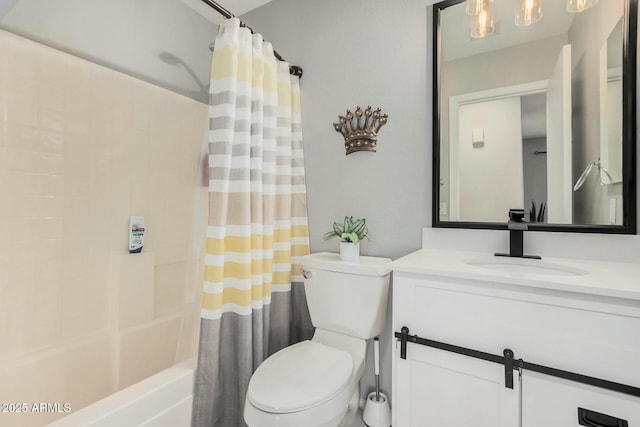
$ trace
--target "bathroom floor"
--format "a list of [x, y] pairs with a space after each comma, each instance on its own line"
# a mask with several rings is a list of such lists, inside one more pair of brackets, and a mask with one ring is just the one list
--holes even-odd
[[349, 427], [361, 427], [363, 426], [362, 417], [362, 412], [363, 411], [359, 410], [353, 422]]

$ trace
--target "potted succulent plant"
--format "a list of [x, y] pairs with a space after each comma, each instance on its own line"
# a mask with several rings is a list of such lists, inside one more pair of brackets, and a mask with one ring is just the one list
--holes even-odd
[[341, 224], [334, 222], [332, 230], [326, 233], [323, 237], [323, 241], [336, 237], [343, 239], [340, 243], [340, 258], [345, 261], [357, 262], [359, 255], [360, 240], [361, 241], [365, 239], [371, 241], [366, 224], [366, 219], [363, 218], [355, 220], [351, 217], [345, 217], [343, 224]]

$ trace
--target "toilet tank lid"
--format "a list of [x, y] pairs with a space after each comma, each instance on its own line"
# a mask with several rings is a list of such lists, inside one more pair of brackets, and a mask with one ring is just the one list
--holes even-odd
[[304, 256], [301, 260], [301, 265], [305, 267], [344, 273], [373, 276], [385, 276], [391, 273], [391, 259], [387, 258], [360, 256], [357, 262], [349, 262], [341, 260], [339, 254], [335, 253], [322, 252]]

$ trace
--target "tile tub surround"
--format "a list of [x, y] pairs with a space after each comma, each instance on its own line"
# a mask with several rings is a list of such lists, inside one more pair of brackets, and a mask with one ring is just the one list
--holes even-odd
[[[206, 135], [207, 105], [125, 75], [0, 30], [0, 341], [0, 401], [9, 402], [19, 398], [28, 402], [71, 402], [74, 410], [116, 391], [122, 385], [140, 379], [135, 367], [120, 365], [120, 344], [135, 339], [137, 328], [150, 327], [148, 336], [170, 336], [162, 345], [163, 363], [152, 368], [157, 371], [192, 356], [197, 348], [201, 280], [199, 227], [206, 205], [206, 189], [200, 183], [199, 167]], [[120, 281], [114, 272], [119, 256], [126, 256], [129, 216], [144, 215], [148, 226], [144, 252], [153, 255], [155, 261], [144, 269], [145, 290], [151, 303], [144, 316], [117, 312], [118, 307], [135, 307], [118, 300]], [[38, 426], [60, 416], [56, 414], [32, 415], [20, 418], [21, 426]], [[153, 340], [148, 347], [157, 350], [159, 344]], [[153, 331], [166, 328], [167, 334]]]

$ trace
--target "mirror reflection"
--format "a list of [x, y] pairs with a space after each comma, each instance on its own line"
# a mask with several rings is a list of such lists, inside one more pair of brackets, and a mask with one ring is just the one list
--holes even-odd
[[[439, 98], [440, 120], [440, 221], [453, 221], [505, 223], [509, 208], [524, 208], [530, 215], [530, 221], [550, 224], [623, 225], [622, 147], [623, 137], [623, 96], [622, 85], [624, 0], [604, 0], [578, 13], [569, 13], [565, 1], [541, 2], [477, 0], [457, 3], [440, 11], [440, 77]], [[517, 6], [535, 2], [528, 14]]]

